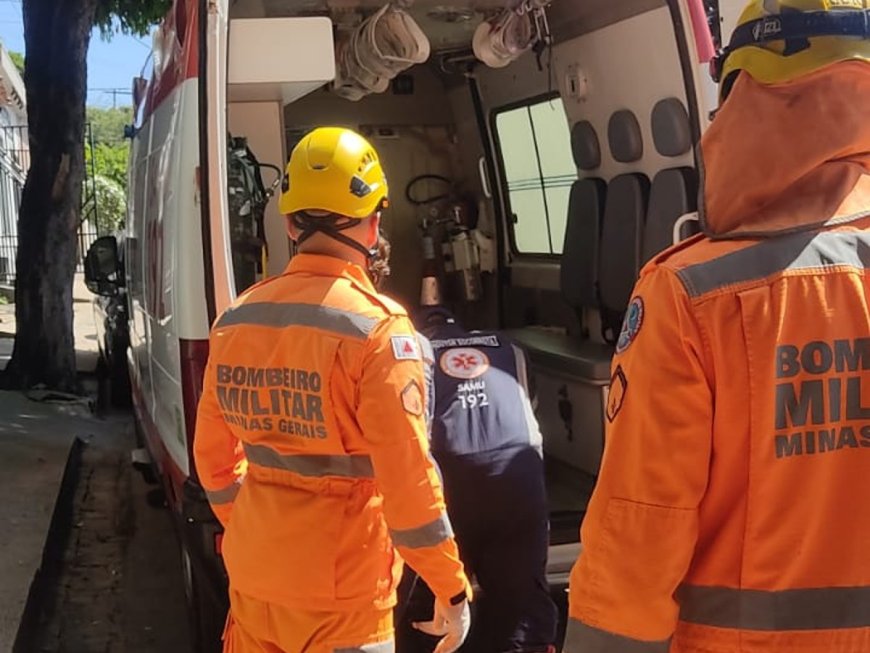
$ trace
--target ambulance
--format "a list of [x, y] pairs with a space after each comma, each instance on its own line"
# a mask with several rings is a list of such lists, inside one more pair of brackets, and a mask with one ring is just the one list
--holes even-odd
[[177, 524], [197, 651], [217, 651], [226, 608], [226, 579], [220, 559], [221, 533], [199, 485], [191, 454], [197, 403], [208, 352], [209, 326], [235, 296], [256, 280], [282, 272], [293, 254], [273, 193], [291, 149], [308, 130], [319, 125], [347, 126], [367, 135], [382, 156], [392, 193], [384, 221], [393, 251], [386, 292], [411, 309], [436, 285], [467, 327], [507, 330], [528, 352], [543, 436], [551, 521], [549, 576], [555, 594], [564, 596], [568, 572], [578, 552], [579, 527], [601, 460], [605, 422], [619, 407], [625, 387], [611, 382], [610, 359], [639, 269], [652, 256], [697, 230], [698, 142], [717, 100], [708, 65], [715, 47], [728, 39], [742, 2], [708, 0], [176, 0], [154, 35], [151, 79], [135, 80], [124, 277], [129, 305], [129, 369], [137, 422], [149, 463], [157, 470]]

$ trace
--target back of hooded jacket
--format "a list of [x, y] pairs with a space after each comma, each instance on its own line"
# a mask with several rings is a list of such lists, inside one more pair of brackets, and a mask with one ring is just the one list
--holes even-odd
[[[662, 254], [642, 271], [617, 347], [607, 408], [607, 438], [601, 474], [581, 532], [585, 549], [571, 575], [568, 653], [676, 652], [687, 653], [854, 653], [870, 650], [870, 514], [862, 500], [870, 491], [870, 292], [870, 192], [870, 130], [852, 98], [855, 92], [870, 96], [870, 69], [864, 64], [843, 64], [785, 88], [767, 89], [742, 75], [702, 144], [706, 167], [706, 233]], [[827, 112], [831, 119], [822, 135], [798, 131]]]

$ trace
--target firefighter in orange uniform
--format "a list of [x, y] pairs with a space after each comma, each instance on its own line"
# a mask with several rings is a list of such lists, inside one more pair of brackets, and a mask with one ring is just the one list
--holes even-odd
[[387, 202], [387, 184], [376, 152], [366, 140], [350, 130], [323, 127], [310, 133], [293, 149], [279, 203], [299, 251], [283, 274], [254, 286], [216, 321], [210, 337], [210, 354], [198, 416], [194, 454], [198, 473], [215, 513], [226, 528], [223, 555], [230, 581], [230, 614], [224, 638], [226, 652], [315, 653], [351, 652], [386, 653], [394, 651], [392, 609], [404, 559], [430, 584], [437, 596], [434, 619], [419, 628], [440, 637], [438, 653], [456, 651], [468, 633], [470, 590], [447, 517], [438, 474], [429, 455], [425, 423], [424, 372], [418, 340], [404, 309], [375, 291], [365, 269], [377, 237], [380, 212]]
[[730, 43], [718, 59], [722, 104], [701, 145], [705, 176], [700, 217], [704, 233], [656, 257], [641, 274], [617, 344], [607, 409], [608, 429], [602, 470], [581, 531], [584, 548], [572, 572], [566, 653], [854, 653], [870, 651], [870, 423], [870, 122], [870, 13], [867, 0], [752, 0], [744, 11]]

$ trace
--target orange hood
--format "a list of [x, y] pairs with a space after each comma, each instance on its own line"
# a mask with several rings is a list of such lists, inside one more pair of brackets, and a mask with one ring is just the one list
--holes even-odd
[[870, 122], [864, 100], [870, 101], [870, 66], [863, 62], [844, 62], [827, 67], [790, 83], [774, 85], [761, 85], [746, 74], [740, 74], [729, 96], [701, 141], [703, 172], [700, 215], [705, 233], [712, 238], [762, 237], [852, 220], [870, 214]]

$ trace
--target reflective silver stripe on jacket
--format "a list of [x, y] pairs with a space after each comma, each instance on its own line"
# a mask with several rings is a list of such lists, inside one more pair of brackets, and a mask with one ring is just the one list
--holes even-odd
[[227, 504], [232, 503], [235, 499], [239, 492], [241, 487], [241, 481], [237, 481], [219, 490], [204, 490], [209, 503], [216, 505]]
[[800, 233], [767, 239], [757, 244], [712, 260], [686, 267], [677, 273], [690, 297], [697, 297], [728, 286], [761, 279], [787, 271], [822, 269], [840, 266], [866, 270], [870, 264], [870, 234], [865, 231], [825, 231]]
[[356, 647], [346, 647], [334, 649], [334, 653], [395, 653], [395, 642], [391, 640], [389, 641], [364, 645]]
[[438, 518], [431, 522], [422, 526], [410, 529], [400, 530], [389, 530], [394, 545], [413, 549], [434, 546], [453, 536], [452, 526], [446, 513], [442, 513]]
[[768, 591], [685, 585], [678, 590], [677, 597], [680, 604], [680, 619], [685, 622], [716, 627], [758, 631], [821, 630], [870, 627], [870, 586], [803, 589]]
[[374, 478], [373, 466], [370, 457], [362, 455], [285, 455], [263, 445], [254, 445], [245, 443], [244, 450], [248, 461], [259, 466], [289, 471], [308, 477], [323, 477], [330, 476], [348, 478]]
[[573, 618], [569, 618], [566, 633], [565, 643], [561, 653], [668, 653], [670, 645], [670, 640], [656, 641], [646, 641], [634, 639], [589, 626]]
[[312, 327], [355, 338], [366, 339], [378, 323], [377, 319], [332, 307], [309, 304], [287, 303], [248, 303], [228, 309], [218, 320], [215, 328], [243, 325], [251, 325], [281, 328], [295, 326]]

